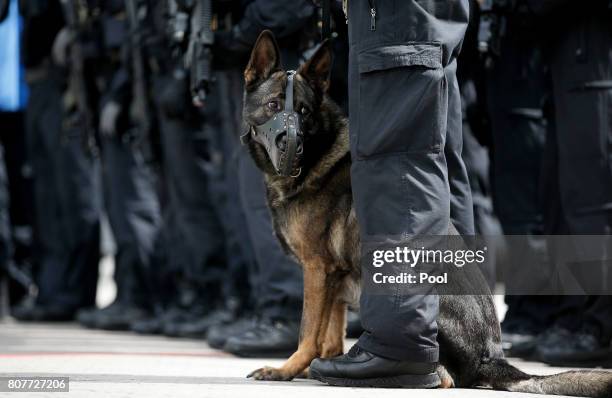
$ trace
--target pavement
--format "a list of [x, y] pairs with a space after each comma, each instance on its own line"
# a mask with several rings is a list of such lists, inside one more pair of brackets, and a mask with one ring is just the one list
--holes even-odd
[[[272, 359], [240, 359], [208, 347], [204, 341], [175, 339], [153, 336], [142, 336], [130, 333], [87, 330], [73, 324], [22, 324], [4, 320], [0, 325], [0, 377], [14, 376], [39, 377], [69, 377], [69, 392], [0, 393], [0, 397], [36, 398], [85, 397], [145, 397], [150, 398], [173, 397], [201, 398], [216, 397], [272, 398], [327, 397], [404, 397], [409, 393], [411, 398], [432, 397], [459, 398], [479, 398], [528, 397], [533, 395], [493, 391], [485, 389], [417, 390], [385, 389], [361, 389], [330, 387], [313, 380], [296, 380], [289, 382], [270, 382], [254, 381], [245, 377], [251, 371], [264, 365], [279, 366], [283, 361]], [[550, 374], [568, 369], [553, 368], [537, 363], [512, 360], [514, 364], [526, 372], [537, 374]], [[354, 342], [348, 340], [347, 347]]]

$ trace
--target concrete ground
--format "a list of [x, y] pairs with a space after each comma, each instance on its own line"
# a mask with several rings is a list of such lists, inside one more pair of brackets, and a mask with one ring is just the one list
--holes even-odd
[[[210, 348], [203, 341], [144, 336], [127, 333], [95, 331], [83, 329], [73, 324], [22, 324], [6, 321], [0, 323], [0, 377], [13, 376], [67, 376], [70, 380], [70, 392], [66, 393], [1, 393], [0, 397], [99, 397], [109, 398], [120, 397], [145, 397], [149, 398], [174, 397], [204, 398], [213, 397], [243, 397], [253, 398], [344, 397], [396, 397], [409, 395], [413, 397], [478, 398], [528, 397], [530, 395], [486, 390], [413, 390], [409, 391], [397, 389], [382, 390], [337, 388], [325, 386], [314, 380], [298, 380], [290, 382], [260, 382], [245, 378], [250, 371], [265, 365], [277, 366], [283, 361], [267, 359], [240, 359]], [[564, 370], [552, 368], [536, 363], [513, 361], [520, 368], [531, 373], [548, 374]]]

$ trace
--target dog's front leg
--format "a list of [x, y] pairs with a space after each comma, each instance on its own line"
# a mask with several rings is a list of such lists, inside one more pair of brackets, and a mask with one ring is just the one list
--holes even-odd
[[334, 297], [327, 328], [324, 332], [324, 338], [319, 340], [320, 346], [320, 356], [323, 358], [328, 358], [337, 356], [343, 354], [344, 340], [346, 328], [346, 317], [347, 305], [340, 298]]
[[[334, 294], [335, 288], [329, 289], [332, 296], [329, 316], [327, 316], [327, 321], [323, 321], [318, 338], [319, 350], [319, 357], [324, 358], [330, 358], [343, 354], [343, 349], [346, 325], [346, 313], [347, 307], [345, 303]], [[295, 377], [309, 379], [309, 368], [307, 368]]]
[[292, 379], [309, 366], [310, 362], [319, 355], [319, 335], [322, 328], [328, 328], [325, 319], [329, 319], [332, 304], [331, 284], [331, 279], [325, 272], [324, 264], [318, 262], [304, 263], [304, 299], [301, 326], [301, 336], [298, 349], [281, 368], [265, 367], [254, 371], [247, 376], [259, 380], [270, 380], [287, 381]]

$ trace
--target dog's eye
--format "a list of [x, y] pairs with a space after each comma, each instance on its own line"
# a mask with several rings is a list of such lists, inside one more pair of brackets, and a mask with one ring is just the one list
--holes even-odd
[[300, 112], [303, 116], [307, 116], [310, 112], [310, 110], [305, 107], [303, 107], [300, 110]]
[[269, 102], [268, 101], [267, 105], [269, 109], [275, 112], [281, 111], [280, 110], [280, 102], [277, 100], [273, 100]]

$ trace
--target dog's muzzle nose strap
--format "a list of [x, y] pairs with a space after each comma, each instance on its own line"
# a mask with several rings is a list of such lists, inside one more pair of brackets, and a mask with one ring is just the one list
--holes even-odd
[[291, 70], [287, 72], [287, 81], [286, 94], [285, 105], [284, 107], [287, 112], [293, 112], [293, 101], [294, 81], [294, 77], [296, 72]]

